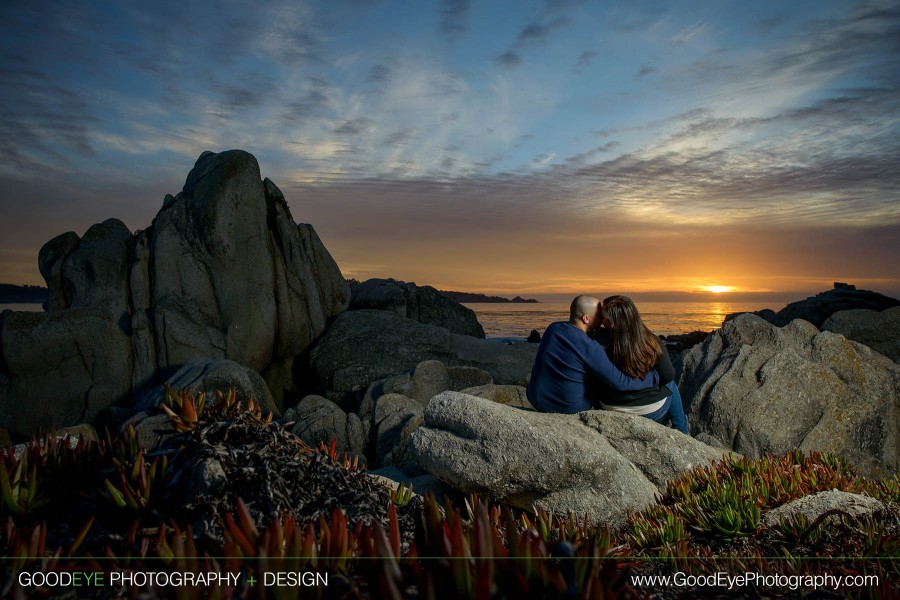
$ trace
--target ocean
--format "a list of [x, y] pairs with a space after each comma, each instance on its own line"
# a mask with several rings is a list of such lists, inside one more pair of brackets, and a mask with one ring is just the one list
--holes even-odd
[[38, 303], [0, 303], [0, 312], [7, 310], [29, 312], [42, 312], [43, 310], [42, 304]]
[[[730, 313], [771, 308], [778, 310], [781, 306], [770, 306], [763, 302], [635, 302], [647, 326], [655, 333], [662, 335], [685, 333], [693, 331], [710, 331], [721, 326], [725, 316]], [[474, 310], [488, 338], [527, 338], [533, 329], [542, 333], [551, 322], [568, 319], [569, 303], [467, 303], [466, 306]], [[21, 311], [42, 311], [41, 304], [0, 304], [0, 311], [7, 309]]]
[[[778, 310], [781, 306], [770, 306], [763, 302], [636, 302], [636, 305], [646, 325], [656, 334], [663, 335], [686, 333], [694, 331], [711, 331], [719, 327], [728, 313], [753, 311], [768, 308]], [[527, 338], [532, 329], [542, 333], [551, 322], [568, 319], [569, 303], [467, 303], [466, 306], [474, 311], [488, 338]]]

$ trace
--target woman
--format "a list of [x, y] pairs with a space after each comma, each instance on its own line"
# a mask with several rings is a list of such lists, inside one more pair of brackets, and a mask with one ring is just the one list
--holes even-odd
[[663, 342], [644, 325], [636, 307], [629, 297], [616, 295], [602, 301], [603, 329], [597, 330], [595, 338], [604, 348], [612, 363], [624, 373], [632, 377], [642, 378], [652, 369], [656, 369], [660, 376], [660, 386], [632, 392], [624, 392], [605, 387], [597, 390], [595, 397], [600, 398], [600, 406], [604, 409], [641, 415], [661, 423], [671, 420], [671, 425], [683, 433], [689, 434], [680, 394], [674, 381], [674, 370]]

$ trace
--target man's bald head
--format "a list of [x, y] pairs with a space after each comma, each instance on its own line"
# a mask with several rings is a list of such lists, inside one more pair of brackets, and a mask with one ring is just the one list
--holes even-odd
[[[593, 324], [597, 317], [600, 304], [600, 300], [596, 297], [585, 295], [580, 295], [574, 298], [570, 306], [570, 323], [575, 324], [582, 324], [589, 327]], [[589, 321], [585, 321], [584, 317], [588, 317]]]

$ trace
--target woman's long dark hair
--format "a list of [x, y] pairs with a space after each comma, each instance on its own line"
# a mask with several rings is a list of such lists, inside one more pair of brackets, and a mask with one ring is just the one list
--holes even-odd
[[643, 323], [636, 307], [629, 297], [617, 295], [603, 299], [603, 315], [611, 329], [612, 339], [610, 359], [622, 372], [632, 377], [643, 378], [658, 363], [662, 356], [662, 351], [656, 337]]

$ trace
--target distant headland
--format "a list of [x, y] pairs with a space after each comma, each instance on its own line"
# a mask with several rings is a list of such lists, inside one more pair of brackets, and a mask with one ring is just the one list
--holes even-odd
[[0, 303], [44, 303], [48, 298], [48, 289], [40, 286], [7, 284], [0, 282]]
[[540, 303], [535, 299], [525, 299], [518, 296], [511, 299], [497, 296], [489, 296], [485, 294], [453, 291], [439, 290], [444, 294], [448, 295], [460, 303]]

